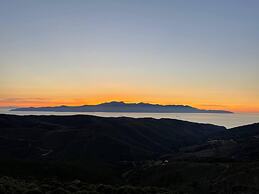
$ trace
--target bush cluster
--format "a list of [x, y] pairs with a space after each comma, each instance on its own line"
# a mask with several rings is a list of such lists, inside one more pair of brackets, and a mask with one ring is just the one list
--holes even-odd
[[79, 180], [75, 180], [70, 182], [61, 182], [55, 179], [35, 180], [29, 180], [17, 179], [9, 177], [0, 177], [0, 194], [169, 194], [169, 191], [165, 189], [154, 187], [137, 187], [125, 185], [123, 186], [118, 186], [99, 184], [88, 184]]

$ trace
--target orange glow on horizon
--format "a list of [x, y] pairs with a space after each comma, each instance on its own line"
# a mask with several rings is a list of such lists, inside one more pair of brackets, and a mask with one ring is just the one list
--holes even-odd
[[199, 103], [191, 103], [181, 102], [181, 100], [175, 100], [175, 102], [171, 102], [168, 100], [139, 100], [136, 98], [115, 98], [95, 97], [97, 98], [87, 99], [82, 98], [72, 99], [40, 99], [42, 98], [28, 99], [24, 98], [18, 99], [11, 99], [1, 100], [0, 98], [0, 107], [36, 107], [57, 106], [64, 105], [71, 106], [90, 105], [94, 105], [106, 102], [117, 101], [122, 101], [126, 103], [137, 103], [141, 102], [154, 104], [169, 105], [169, 104], [174, 105], [172, 104], [179, 105], [187, 105], [198, 108], [202, 109], [211, 110], [226, 110], [234, 112], [238, 112], [259, 113], [259, 105], [255, 106], [237, 105], [202, 105]]

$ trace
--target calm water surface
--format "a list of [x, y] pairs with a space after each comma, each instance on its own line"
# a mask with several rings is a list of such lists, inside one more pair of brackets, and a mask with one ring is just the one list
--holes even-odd
[[138, 118], [148, 117], [157, 118], [169, 118], [189, 121], [203, 123], [207, 123], [219, 125], [229, 128], [243, 125], [255, 123], [259, 123], [259, 113], [238, 113], [230, 114], [198, 113], [121, 113], [93, 112], [51, 112], [29, 111], [10, 111], [10, 109], [6, 108], [0, 108], [0, 114], [4, 114], [27, 115], [74, 115], [76, 114], [93, 115], [105, 117], [120, 117], [122, 116]]

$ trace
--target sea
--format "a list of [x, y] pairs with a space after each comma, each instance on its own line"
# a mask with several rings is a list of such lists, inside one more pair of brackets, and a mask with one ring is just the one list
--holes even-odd
[[251, 124], [255, 123], [259, 123], [259, 113], [235, 113], [231, 114], [213, 113], [132, 113], [110, 112], [62, 112], [28, 111], [10, 111], [10, 108], [0, 108], [0, 114], [26, 115], [92, 115], [104, 117], [122, 117], [145, 118], [157, 118], [155, 119], [166, 118], [175, 119], [194, 122], [203, 123], [216, 124], [214, 125], [224, 126], [227, 128], [231, 128], [239, 126]]

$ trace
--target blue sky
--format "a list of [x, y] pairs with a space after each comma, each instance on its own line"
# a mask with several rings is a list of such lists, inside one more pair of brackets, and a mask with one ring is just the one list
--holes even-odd
[[[54, 0], [0, 0], [0, 68], [0, 97], [2, 104], [15, 104], [20, 99], [21, 103], [35, 98], [42, 99], [42, 103], [56, 103], [61, 102], [76, 103], [92, 103], [109, 100], [144, 101], [148, 102], [189, 104], [199, 106], [203, 104], [224, 106], [234, 110], [259, 110], [259, 63], [259, 0], [221, 0], [217, 1], [207, 0], [191, 0], [187, 1], [161, 0]], [[15, 99], [14, 103], [9, 99]]]

